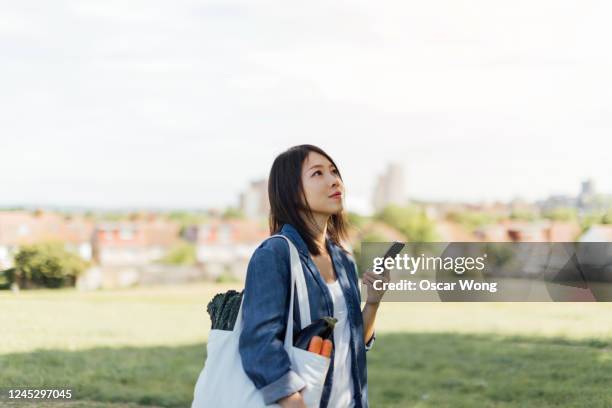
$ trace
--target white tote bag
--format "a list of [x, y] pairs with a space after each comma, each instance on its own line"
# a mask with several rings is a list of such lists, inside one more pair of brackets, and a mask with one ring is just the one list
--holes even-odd
[[[277, 404], [266, 405], [260, 392], [244, 371], [239, 352], [239, 340], [242, 327], [242, 302], [232, 331], [212, 329], [208, 339], [206, 361], [195, 386], [192, 408], [242, 408], [281, 407]], [[292, 369], [305, 381], [306, 386], [301, 393], [308, 408], [319, 408], [324, 383], [331, 359], [293, 346], [293, 322], [294, 286], [297, 287], [297, 293], [302, 329], [311, 324], [309, 303], [305, 279], [297, 250], [289, 239], [281, 235], [275, 235], [267, 239], [278, 237], [284, 238], [288, 243], [290, 252], [291, 276], [291, 292], [284, 346], [290, 358]]]

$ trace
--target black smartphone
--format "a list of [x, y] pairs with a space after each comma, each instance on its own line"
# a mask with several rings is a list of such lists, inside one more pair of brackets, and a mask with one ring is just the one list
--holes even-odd
[[[402, 251], [402, 250], [405, 246], [405, 244], [401, 242], [397, 241], [395, 241], [387, 251], [383, 257], [383, 264], [384, 266], [384, 261], [388, 258], [393, 258]], [[383, 272], [382, 271], [383, 274], [389, 271], [385, 268]]]

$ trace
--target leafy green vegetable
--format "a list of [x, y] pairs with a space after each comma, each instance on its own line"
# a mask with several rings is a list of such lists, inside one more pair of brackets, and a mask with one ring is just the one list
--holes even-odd
[[227, 292], [216, 294], [207, 306], [207, 311], [211, 319], [212, 325], [212, 329], [225, 330], [233, 330], [237, 317], [244, 291], [238, 292], [234, 290], [229, 290]]

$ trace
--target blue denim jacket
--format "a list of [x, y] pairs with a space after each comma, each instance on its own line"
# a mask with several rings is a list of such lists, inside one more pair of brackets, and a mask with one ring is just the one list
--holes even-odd
[[[243, 325], [239, 345], [239, 351], [245, 372], [262, 393], [266, 404], [270, 404], [303, 388], [306, 384], [292, 368], [283, 344], [290, 299], [290, 263], [288, 243], [280, 238], [273, 238], [262, 243], [255, 251], [248, 265], [242, 309]], [[355, 262], [340, 248], [328, 240], [327, 243], [335, 271], [347, 303], [351, 340], [350, 349], [353, 385], [354, 407], [368, 407], [366, 353], [373, 345], [375, 335], [365, 344], [358, 277]], [[324, 316], [333, 316], [333, 301], [328, 288], [309, 254], [306, 244], [296, 229], [291, 224], [285, 224], [279, 232], [293, 242], [298, 251], [304, 272], [311, 310], [311, 320], [314, 321]], [[331, 391], [333, 374], [333, 354], [330, 367], [326, 378], [320, 408], [327, 408]], [[301, 328], [297, 296], [294, 305], [294, 336]]]

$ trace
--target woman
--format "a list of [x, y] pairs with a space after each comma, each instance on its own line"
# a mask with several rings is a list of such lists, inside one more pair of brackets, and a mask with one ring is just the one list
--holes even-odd
[[[363, 283], [367, 285], [367, 302], [362, 310], [355, 262], [347, 254], [339, 242], [347, 236], [343, 205], [345, 191], [340, 173], [332, 159], [317, 146], [301, 145], [289, 149], [275, 159], [269, 176], [270, 232], [287, 236], [298, 250], [304, 272], [313, 321], [325, 316], [333, 316], [339, 319], [332, 336], [334, 347], [320, 405], [321, 408], [367, 407], [367, 373], [365, 352], [371, 348], [375, 338], [374, 325], [377, 309], [384, 292], [374, 290], [371, 282], [382, 277], [369, 272], [364, 274]], [[257, 248], [250, 261], [247, 272], [243, 304], [243, 323], [239, 351], [245, 372], [262, 393], [266, 404], [277, 403], [283, 407], [305, 407], [300, 391], [306, 384], [291, 367], [290, 359], [283, 346], [290, 296], [290, 269], [288, 243], [280, 238], [266, 241]], [[296, 335], [301, 326], [297, 298], [294, 307], [294, 330]]]

